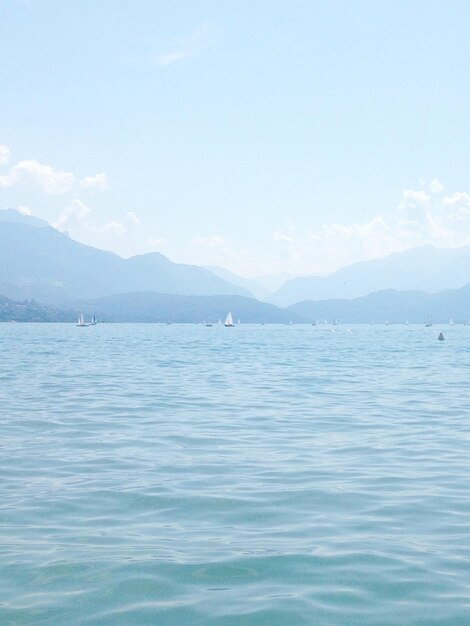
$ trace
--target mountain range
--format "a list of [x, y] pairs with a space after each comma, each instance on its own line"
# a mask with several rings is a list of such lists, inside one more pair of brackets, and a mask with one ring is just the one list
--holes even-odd
[[215, 324], [224, 320], [229, 310], [233, 313], [235, 321], [239, 319], [246, 323], [276, 323], [301, 322], [305, 321], [299, 314], [248, 298], [241, 296], [188, 296], [173, 294], [163, 294], [152, 292], [132, 292], [78, 302], [64, 306], [46, 306], [33, 300], [15, 301], [0, 295], [0, 322], [12, 321], [21, 322], [76, 322], [80, 312], [89, 320], [94, 314], [102, 322], [202, 323], [202, 322]]
[[245, 278], [238, 275], [225, 268], [218, 266], [206, 266], [204, 268], [234, 285], [236, 285], [247, 290], [248, 291], [259, 300], [268, 300], [272, 292], [255, 279]]
[[174, 263], [159, 253], [151, 253], [124, 259], [115, 254], [84, 245], [73, 240], [67, 235], [51, 227], [48, 223], [29, 216], [24, 216], [13, 210], [0, 211], [0, 293], [15, 300], [33, 298], [45, 304], [61, 304], [133, 291], [153, 291], [171, 294], [192, 295], [229, 295], [252, 296], [247, 289], [233, 284], [201, 267]]
[[340, 323], [405, 323], [447, 323], [452, 318], [457, 323], [468, 322], [470, 318], [470, 284], [457, 290], [446, 290], [437, 294], [432, 294], [416, 291], [402, 291], [388, 290], [377, 292], [355, 299], [316, 301], [301, 302], [284, 309], [254, 299], [241, 296], [188, 296], [150, 292], [132, 292], [83, 301], [60, 307], [46, 306], [30, 300], [19, 303], [0, 295], [0, 321], [75, 322], [82, 311], [89, 320], [94, 313], [100, 321], [113, 322], [168, 322], [199, 323], [203, 322], [215, 324], [224, 319], [228, 311], [232, 311], [235, 320], [240, 318], [243, 323], [310, 323], [318, 320], [331, 322], [335, 319]]
[[112, 322], [137, 322], [216, 323], [224, 320], [230, 310], [236, 323], [239, 318], [244, 323], [276, 323], [301, 322], [306, 321], [301, 314], [250, 298], [230, 295], [210, 296], [189, 296], [148, 292], [130, 292], [96, 299], [75, 304], [75, 308], [84, 312], [87, 317], [91, 317], [93, 313], [101, 320]]
[[33, 301], [16, 302], [0, 294], [0, 322], [7, 322], [11, 321], [20, 322], [69, 322], [77, 320], [77, 315], [74, 310], [55, 307], [46, 306]]
[[335, 319], [340, 322], [351, 323], [387, 322], [394, 323], [404, 323], [407, 319], [410, 323], [447, 322], [452, 319], [459, 323], [470, 321], [470, 283], [461, 288], [453, 290], [445, 290], [436, 294], [427, 293], [419, 291], [406, 291], [386, 290], [372, 293], [362, 297], [354, 299], [315, 301], [306, 301], [297, 303], [288, 307], [289, 311], [311, 321], [324, 320], [331, 322]]
[[[203, 267], [174, 263], [159, 253], [151, 253], [124, 259], [115, 254], [78, 243], [40, 219], [11, 210], [2, 210], [0, 214], [0, 293], [14, 303], [34, 300], [41, 303], [40, 307], [56, 307], [56, 311], [23, 313], [23, 319], [44, 314], [47, 319], [60, 318], [78, 310], [90, 311], [95, 310], [111, 320], [146, 321], [216, 321], [230, 310], [243, 321], [264, 322], [308, 321], [337, 318], [349, 322], [385, 321], [400, 322], [405, 320], [422, 322], [432, 318], [443, 321], [450, 317], [466, 320], [470, 317], [469, 289], [470, 279], [470, 247], [443, 249], [426, 246], [345, 267], [325, 277], [303, 277], [287, 280], [273, 295], [256, 280], [243, 278], [221, 267]], [[8, 308], [5, 303], [4, 311], [8, 320]], [[254, 299], [253, 294], [265, 302]]]
[[370, 293], [386, 289], [405, 290], [418, 290], [434, 293], [447, 289], [456, 289], [470, 283], [470, 247], [439, 249], [432, 246], [423, 246], [377, 259], [356, 263], [345, 267], [325, 277], [312, 276], [300, 277], [289, 280], [285, 283], [269, 298], [270, 302], [280, 306], [288, 306], [300, 301], [309, 300], [349, 299], [364, 296]]

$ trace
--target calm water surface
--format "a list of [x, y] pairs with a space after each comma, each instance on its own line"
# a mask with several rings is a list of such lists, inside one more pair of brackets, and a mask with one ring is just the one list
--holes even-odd
[[0, 331], [0, 625], [142, 625], [267, 626], [470, 625], [470, 326], [443, 327], [446, 342], [435, 340], [442, 327], [338, 326], [335, 333], [323, 326], [241, 326], [233, 329], [188, 325], [101, 325], [80, 330], [73, 325], [1, 324]]

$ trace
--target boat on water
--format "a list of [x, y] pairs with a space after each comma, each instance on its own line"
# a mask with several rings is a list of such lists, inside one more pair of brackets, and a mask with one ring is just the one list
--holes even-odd
[[449, 325], [453, 326], [454, 325], [454, 321], [453, 318], [450, 318], [449, 323]]
[[224, 322], [224, 326], [227, 327], [233, 327], [236, 325], [234, 325], [232, 316], [231, 312], [229, 312]]
[[85, 322], [83, 313], [80, 313], [77, 323], [77, 327], [88, 327], [86, 326], [90, 325]]
[[91, 327], [92, 326], [96, 325], [98, 321], [96, 316], [93, 312], [90, 323]]

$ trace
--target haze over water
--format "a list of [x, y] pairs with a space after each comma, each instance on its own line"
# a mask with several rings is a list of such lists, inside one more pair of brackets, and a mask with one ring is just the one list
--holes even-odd
[[[0, 445], [0, 624], [135, 625], [266, 626], [469, 625], [470, 619], [470, 466], [469, 403], [470, 329], [466, 327], [369, 326], [335, 327], [244, 325], [231, 329], [190, 325], [103, 325], [79, 330], [75, 325], [0, 324]], [[447, 340], [436, 341], [441, 328]]]

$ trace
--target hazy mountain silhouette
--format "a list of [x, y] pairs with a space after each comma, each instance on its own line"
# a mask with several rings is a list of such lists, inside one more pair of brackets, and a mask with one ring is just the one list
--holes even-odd
[[17, 302], [0, 295], [0, 322], [14, 321], [17, 322], [71, 322], [77, 319], [75, 310], [46, 306], [31, 300], [29, 301]]
[[9, 208], [10, 209], [0, 210], [0, 222], [19, 223], [25, 224], [31, 226], [42, 228], [46, 227], [49, 228], [50, 224], [46, 221], [40, 219], [30, 215], [26, 215], [17, 211], [13, 209]]
[[174, 263], [159, 253], [151, 253], [124, 259], [115, 254], [78, 243], [41, 220], [10, 210], [0, 212], [0, 293], [16, 300], [34, 298], [43, 303], [61, 303], [133, 291], [155, 291], [167, 293], [198, 295], [236, 295], [251, 296], [250, 292], [223, 279], [200, 267]]
[[300, 277], [288, 281], [268, 300], [283, 307], [304, 300], [323, 300], [335, 298], [356, 298], [372, 292], [385, 289], [406, 290], [421, 290], [433, 293], [449, 288], [454, 289], [461, 287], [470, 282], [470, 247], [451, 249], [439, 249], [432, 246], [424, 246], [378, 259], [361, 262], [343, 268], [325, 277]]
[[356, 299], [349, 300], [303, 301], [290, 306], [288, 310], [311, 321], [326, 320], [330, 322], [336, 318], [339, 322], [352, 323], [367, 323], [373, 321], [381, 324], [387, 321], [391, 323], [403, 323], [408, 319], [410, 323], [447, 322], [452, 318], [457, 322], [465, 322], [470, 320], [470, 283], [461, 288], [454, 290], [445, 290], [436, 294], [426, 293], [419, 291], [402, 291], [388, 290], [376, 292]]
[[254, 279], [246, 278], [240, 276], [223, 267], [217, 266], [205, 266], [206, 269], [235, 285], [239, 286], [247, 290], [257, 298], [261, 300], [265, 300], [273, 293]]
[[238, 296], [188, 296], [147, 292], [136, 292], [110, 296], [76, 304], [75, 308], [82, 311], [91, 318], [92, 312], [96, 314], [98, 319], [113, 322], [195, 322], [218, 323], [219, 319], [223, 322], [228, 312], [231, 311], [235, 322], [240, 319], [242, 323], [275, 323], [300, 322], [305, 320], [301, 314], [279, 308], [267, 303], [260, 302], [256, 299]]

